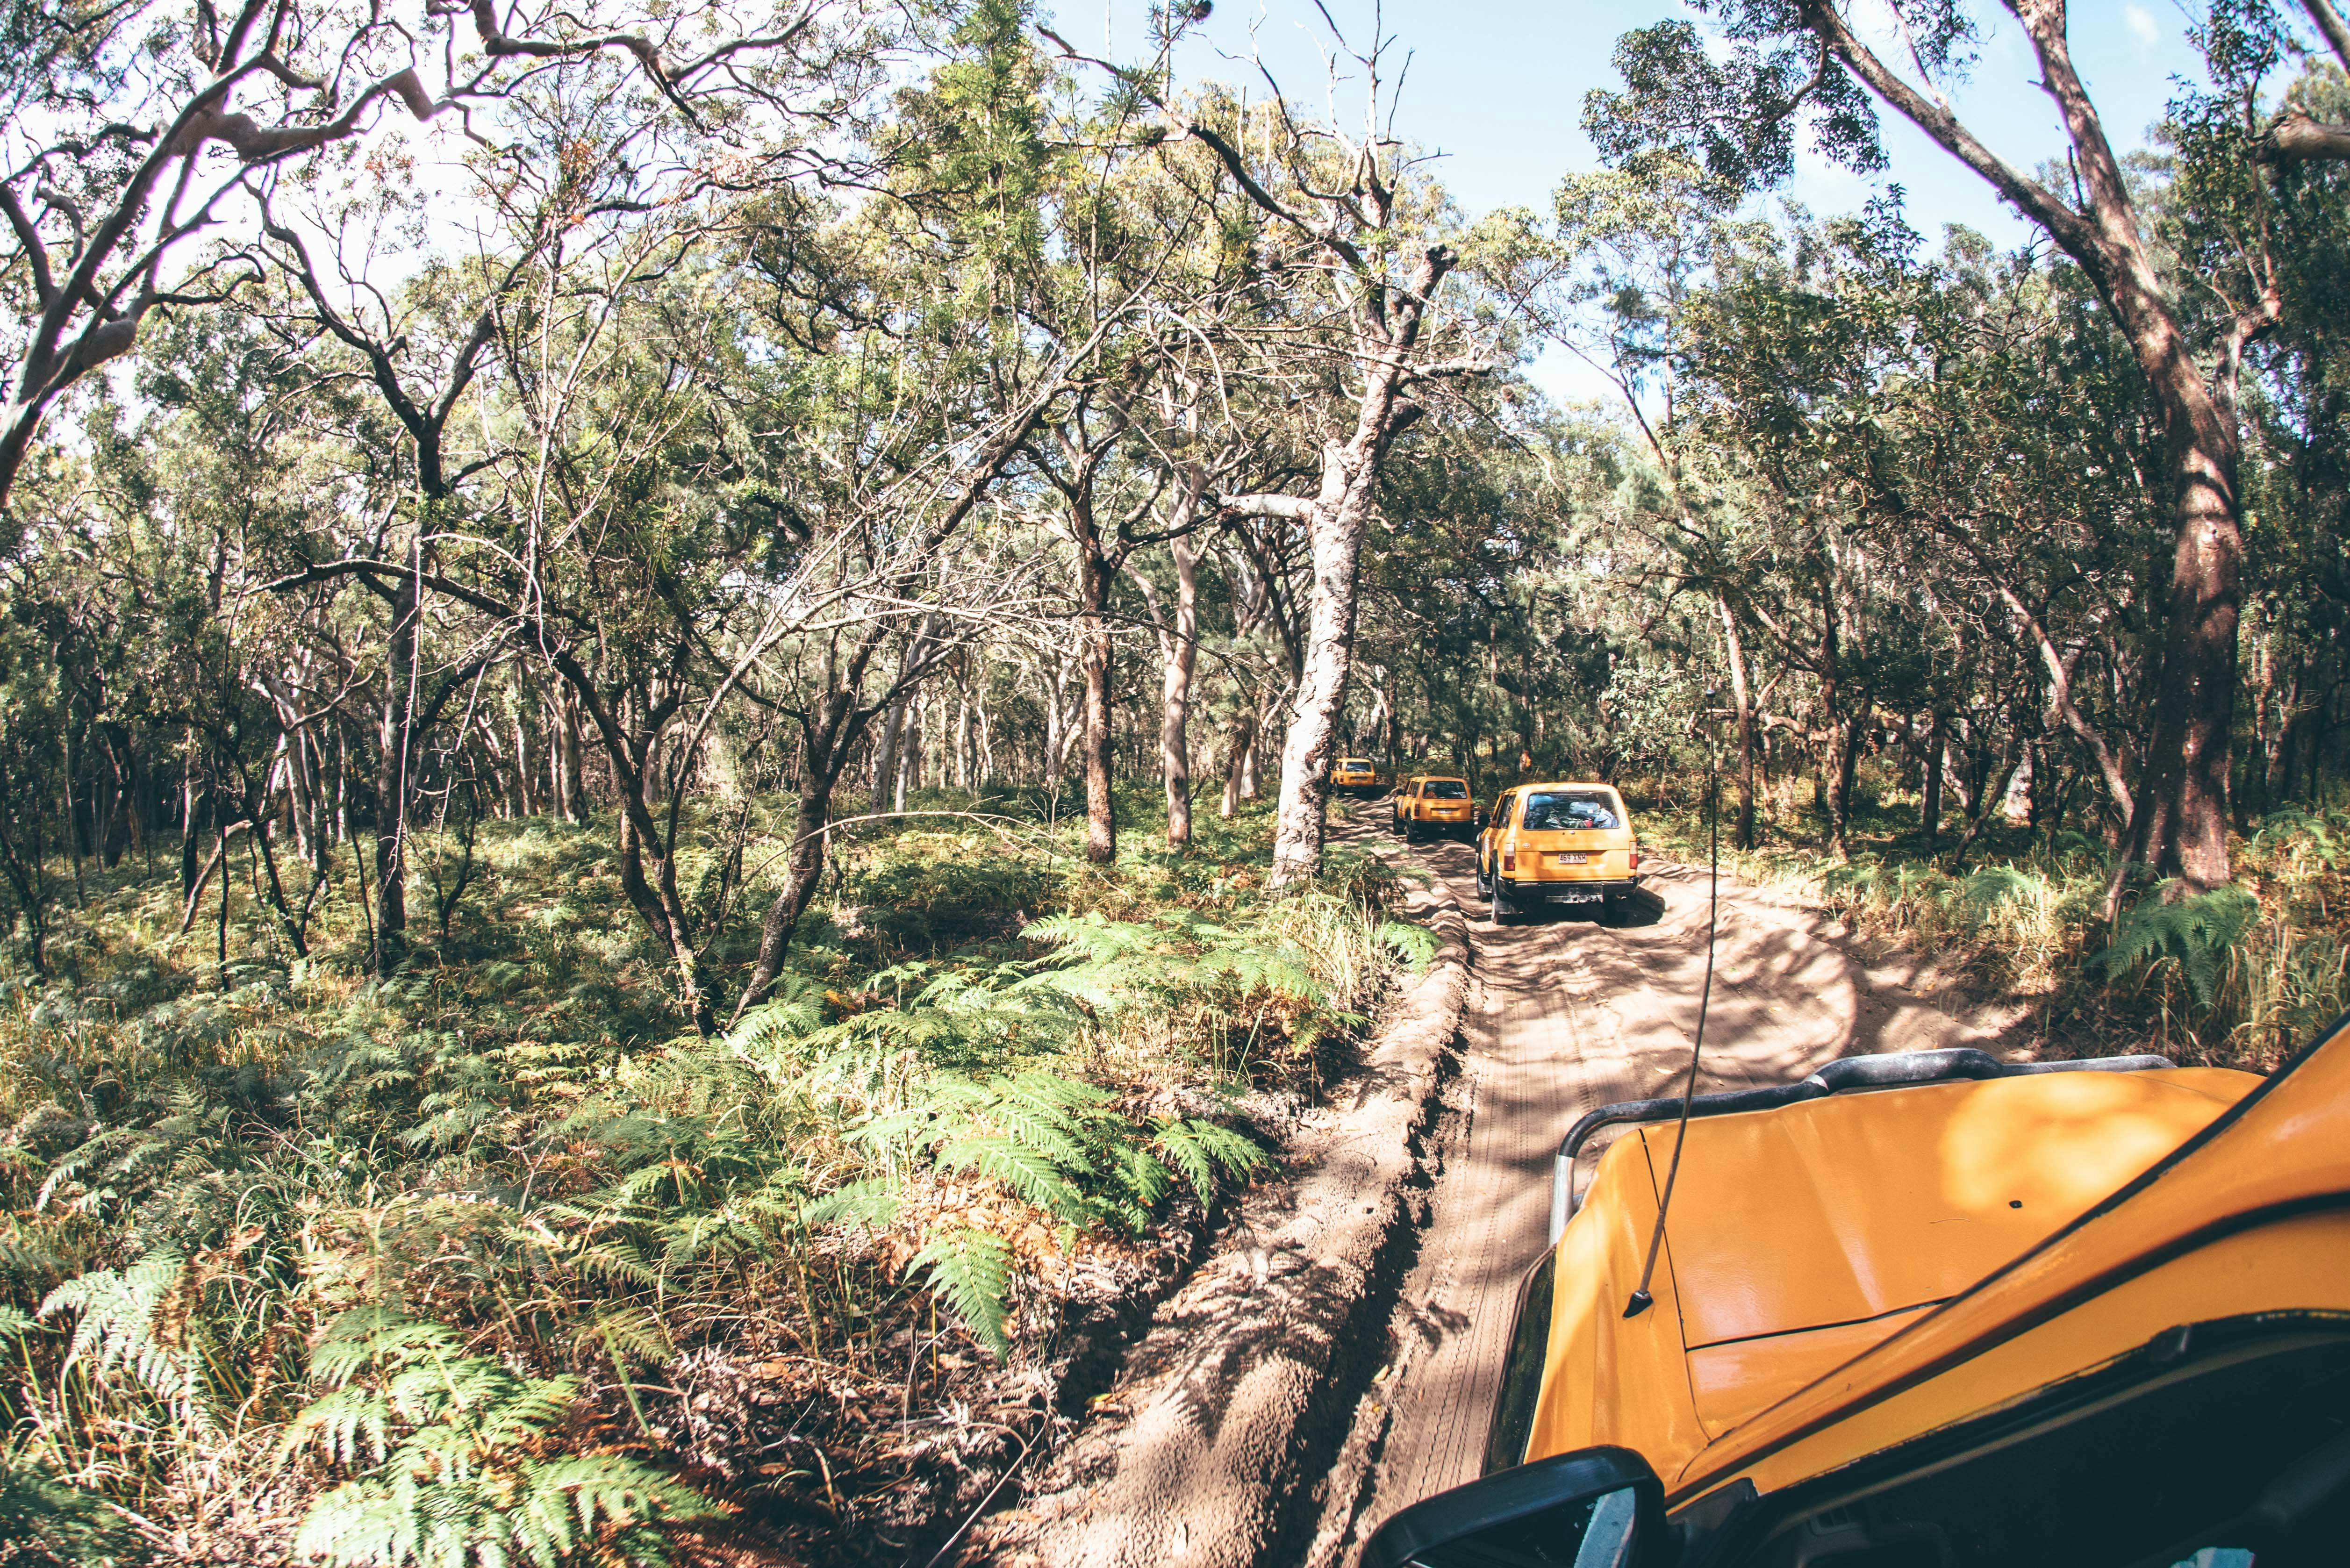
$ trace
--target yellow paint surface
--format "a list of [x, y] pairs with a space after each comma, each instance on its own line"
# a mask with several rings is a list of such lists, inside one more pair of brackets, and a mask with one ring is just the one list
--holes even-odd
[[[1602, 1157], [1588, 1199], [1561, 1238], [1546, 1375], [1527, 1458], [1610, 1443], [1642, 1451], [1678, 1495], [1693, 1495], [1744, 1472], [1766, 1490], [2038, 1388], [2128, 1350], [2167, 1324], [2193, 1320], [2190, 1278], [2303, 1282], [2271, 1293], [2281, 1304], [2350, 1304], [2350, 1247], [2337, 1247], [2324, 1269], [2300, 1269], [2274, 1248], [2308, 1247], [2314, 1234], [2282, 1233], [2218, 1277], [2164, 1262], [2101, 1305], [2094, 1287], [2078, 1309], [2027, 1331], [2001, 1325], [2097, 1271], [2120, 1271], [2181, 1226], [2209, 1225], [2255, 1192], [2289, 1195], [2330, 1182], [2350, 1192], [2350, 1041], [2342, 1042], [2213, 1140], [2116, 1208], [2060, 1236], [2084, 1214], [2211, 1124], [2262, 1080], [2217, 1069], [2051, 1075], [1847, 1094], [1768, 1111], [1693, 1121], [1648, 1312], [1627, 1321], [1620, 1313], [1638, 1280], [1678, 1129], [1653, 1126], [1624, 1137]], [[1869, 1391], [1935, 1357], [1953, 1364], [1896, 1398], [1875, 1400]], [[2257, 1179], [2220, 1181], [2211, 1151], [2224, 1145], [2265, 1168]]]

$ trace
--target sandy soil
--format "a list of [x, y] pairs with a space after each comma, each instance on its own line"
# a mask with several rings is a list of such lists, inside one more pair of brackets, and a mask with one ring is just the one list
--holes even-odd
[[[1617, 918], [1596, 918], [1577, 905], [1496, 928], [1475, 891], [1472, 851], [1447, 843], [1420, 852], [1471, 916], [1472, 988], [1463, 1014], [1461, 1072], [1448, 1088], [1436, 1180], [1391, 1327], [1391, 1357], [1357, 1408], [1353, 1428], [1319, 1496], [1320, 1522], [1303, 1561], [1316, 1568], [1352, 1563], [1368, 1532], [1397, 1509], [1477, 1475], [1521, 1275], [1544, 1244], [1551, 1160], [1559, 1138], [1578, 1116], [1605, 1103], [1675, 1093], [1686, 1070], [1705, 961], [1707, 870], [1655, 862], [1644, 892]], [[1997, 1051], [2023, 1019], [2020, 1008], [1981, 1006], [1932, 984], [1921, 961], [1869, 958], [1820, 913], [1726, 877], [1721, 884], [1719, 949], [1700, 1092], [1789, 1082], [1840, 1056], [1970, 1044]]]

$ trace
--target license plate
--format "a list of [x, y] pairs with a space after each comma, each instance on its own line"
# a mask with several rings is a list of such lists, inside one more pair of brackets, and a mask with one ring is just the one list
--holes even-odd
[[1587, 863], [1589, 857], [1586, 852], [1568, 852], [1551, 855], [1551, 863], [1555, 866], [1581, 866]]

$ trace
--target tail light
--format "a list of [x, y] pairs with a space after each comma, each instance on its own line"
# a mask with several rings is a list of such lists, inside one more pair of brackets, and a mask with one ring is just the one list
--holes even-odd
[[1638, 872], [1639, 868], [1641, 857], [1639, 849], [1636, 846], [1629, 852], [1629, 871]]
[[1502, 867], [1504, 871], [1515, 871], [1515, 859], [1514, 849], [1505, 849], [1502, 857]]

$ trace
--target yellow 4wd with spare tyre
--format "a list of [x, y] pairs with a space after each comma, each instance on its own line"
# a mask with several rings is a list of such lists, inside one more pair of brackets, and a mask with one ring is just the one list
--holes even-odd
[[1500, 792], [1477, 841], [1477, 892], [1489, 900], [1492, 919], [1501, 924], [1540, 903], [1587, 903], [1600, 905], [1612, 913], [1639, 883], [1640, 850], [1627, 806], [1612, 785], [1588, 782], [1523, 784]]
[[[1365, 1568], [1551, 1564], [1646, 1568], [2314, 1568], [2350, 1559], [2350, 1019], [2273, 1075], [2172, 1066], [2161, 1056], [2010, 1064], [1969, 1049], [1847, 1058], [1781, 1087], [1605, 1106], [1568, 1130], [1555, 1158], [1550, 1245], [1526, 1277], [1490, 1435], [1485, 1478], [1395, 1513], [1367, 1544]], [[1578, 1197], [1580, 1166], [1607, 1130], [1621, 1129]]]
[[1474, 830], [1474, 805], [1467, 781], [1458, 775], [1427, 774], [1413, 776], [1397, 792], [1393, 805], [1393, 828], [1408, 841], [1416, 842], [1432, 834], [1464, 836]]

